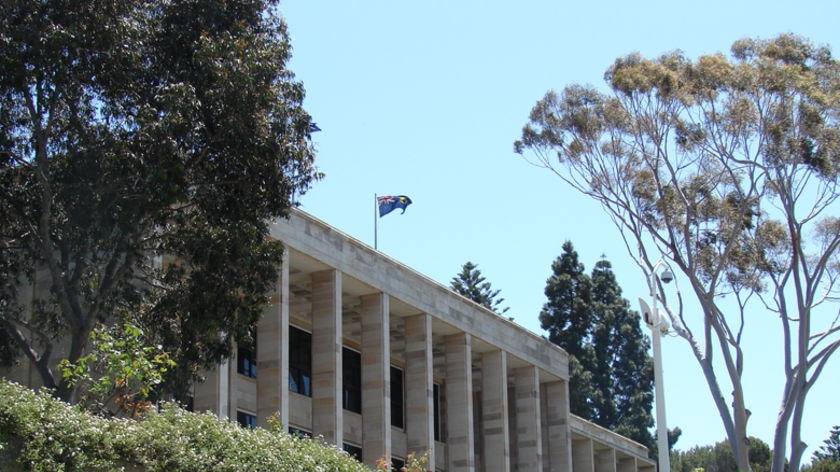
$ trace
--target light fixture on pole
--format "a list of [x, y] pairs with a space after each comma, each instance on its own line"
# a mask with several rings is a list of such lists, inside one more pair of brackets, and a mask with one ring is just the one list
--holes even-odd
[[652, 302], [652, 307], [647, 304], [644, 299], [639, 298], [644, 321], [652, 331], [652, 341], [654, 364], [654, 374], [656, 413], [658, 456], [659, 467], [657, 472], [670, 472], [670, 464], [667, 426], [666, 422], [664, 388], [661, 353], [661, 335], [668, 333], [669, 323], [661, 317], [657, 306], [658, 294], [658, 286], [657, 279], [669, 284], [674, 278], [673, 272], [666, 266], [661, 276], [657, 276], [657, 270], [665, 263], [662, 258], [653, 266], [648, 280]]

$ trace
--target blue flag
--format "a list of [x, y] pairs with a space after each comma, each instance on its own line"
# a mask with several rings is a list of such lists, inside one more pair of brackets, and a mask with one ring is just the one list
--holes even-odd
[[385, 215], [398, 208], [402, 209], [402, 213], [404, 213], [406, 208], [412, 203], [411, 199], [409, 197], [402, 195], [396, 196], [385, 196], [377, 197], [378, 208], [379, 212], [379, 217], [385, 216]]

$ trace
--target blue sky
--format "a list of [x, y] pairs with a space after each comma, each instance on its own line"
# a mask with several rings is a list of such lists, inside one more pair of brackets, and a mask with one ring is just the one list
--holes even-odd
[[[770, 1], [710, 0], [704, 2], [642, 1], [559, 2], [555, 1], [342, 1], [284, 0], [280, 7], [292, 37], [293, 58], [289, 66], [308, 91], [305, 106], [323, 131], [314, 135], [318, 153], [317, 165], [327, 176], [302, 198], [302, 209], [367, 244], [374, 246], [374, 195], [405, 194], [414, 201], [404, 214], [395, 211], [378, 221], [378, 249], [446, 286], [468, 260], [475, 263], [504, 299], [515, 321], [540, 334], [538, 317], [551, 264], [569, 239], [589, 272], [603, 254], [611, 261], [625, 296], [636, 310], [638, 297], [648, 296], [644, 276], [627, 255], [617, 231], [598, 204], [576, 193], [549, 172], [529, 165], [511, 150], [533, 105], [550, 89], [558, 90], [575, 83], [604, 87], [603, 72], [618, 57], [637, 51], [649, 58], [679, 48], [689, 56], [728, 51], [733, 41], [745, 37], [769, 38], [788, 31], [831, 46], [840, 57], [840, 3], [833, 0]], [[667, 425], [684, 431], [676, 447], [682, 450], [723, 440], [726, 436], [702, 375], [684, 339], [663, 338]], [[779, 326], [769, 317], [766, 324], [752, 323], [746, 332], [745, 390], [752, 415], [748, 432], [771, 444], [782, 387]], [[834, 392], [840, 390], [840, 360], [834, 358], [810, 394], [803, 424], [803, 439], [811, 446], [805, 455], [806, 463], [840, 420]]]

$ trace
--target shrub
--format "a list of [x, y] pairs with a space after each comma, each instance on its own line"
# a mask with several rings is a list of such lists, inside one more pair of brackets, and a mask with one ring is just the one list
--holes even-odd
[[18, 471], [161, 471], [230, 472], [243, 470], [285, 472], [370, 472], [367, 467], [357, 462], [348, 454], [317, 439], [301, 439], [283, 432], [259, 428], [250, 430], [208, 414], [191, 413], [171, 404], [164, 405], [159, 412], [150, 409], [140, 420], [96, 417], [75, 406], [70, 406], [54, 399], [46, 392], [36, 392], [2, 379], [0, 383], [0, 469]]

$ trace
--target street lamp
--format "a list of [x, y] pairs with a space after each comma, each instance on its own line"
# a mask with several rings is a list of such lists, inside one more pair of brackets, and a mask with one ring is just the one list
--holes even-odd
[[[668, 432], [666, 423], [665, 402], [661, 353], [661, 336], [668, 331], [669, 323], [660, 316], [657, 305], [658, 293], [658, 286], [657, 279], [669, 284], [674, 278], [674, 274], [667, 266], [664, 260], [660, 259], [653, 267], [649, 276], [648, 280], [652, 302], [652, 308], [640, 297], [639, 301], [645, 322], [651, 330], [653, 350], [656, 412], [657, 434], [659, 472], [670, 472], [670, 463], [668, 441]], [[661, 275], [657, 276], [657, 270], [664, 265], [664, 269]]]

